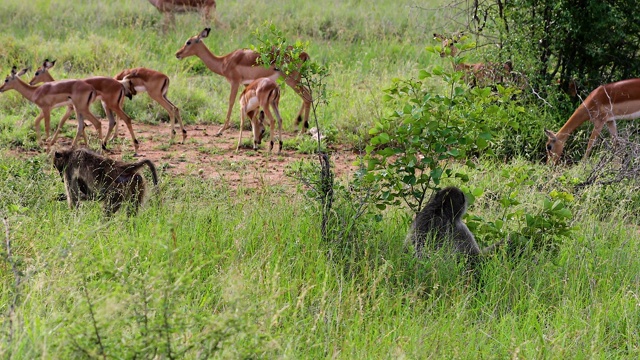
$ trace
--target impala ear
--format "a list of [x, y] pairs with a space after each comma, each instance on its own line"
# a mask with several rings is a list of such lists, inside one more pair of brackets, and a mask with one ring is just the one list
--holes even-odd
[[545, 129], [544, 128], [544, 132], [547, 137], [551, 140], [557, 139], [556, 138], [556, 134], [549, 130]]
[[16, 74], [18, 77], [23, 75], [29, 71], [30, 69], [30, 67], [26, 67], [21, 70]]
[[14, 65], [11, 70], [11, 76], [16, 76], [17, 72], [17, 67]]
[[43, 67], [46, 69], [52, 68], [55, 64], [56, 60], [50, 61], [47, 59], [46, 58], [43, 64]]
[[210, 27], [206, 27], [198, 36], [200, 38], [204, 38], [208, 37], [209, 34], [211, 29]]

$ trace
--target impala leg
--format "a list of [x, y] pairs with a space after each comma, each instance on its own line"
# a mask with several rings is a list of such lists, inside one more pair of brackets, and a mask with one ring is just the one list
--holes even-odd
[[162, 27], [162, 32], [166, 34], [169, 27], [173, 27], [175, 23], [175, 19], [174, 15], [171, 11], [167, 11], [164, 13], [164, 17]]
[[132, 121], [130, 117], [121, 109], [115, 109], [113, 110], [117, 115], [119, 118], [123, 120], [127, 127], [133, 142], [134, 148], [134, 153], [137, 154], [139, 147], [139, 143], [135, 136], [134, 131], [132, 125]]
[[36, 118], [34, 122], [34, 127], [36, 134], [36, 141], [39, 145], [40, 143], [40, 121], [43, 119], [44, 115], [44, 111], [41, 111], [41, 112]]
[[615, 148], [617, 146], [618, 138], [617, 125], [615, 120], [610, 120], [606, 122], [606, 124], [612, 137], [612, 141]]
[[283, 142], [282, 133], [282, 120], [281, 116], [279, 112], [278, 104], [275, 102], [271, 105], [273, 106], [273, 110], [275, 114], [278, 124], [278, 135], [279, 145], [280, 145], [278, 153], [282, 151]]
[[181, 116], [177, 107], [167, 99], [165, 95], [153, 92], [148, 92], [149, 96], [158, 103], [169, 113], [171, 126], [171, 139], [173, 140], [175, 137], [175, 132], [174, 125], [177, 117], [183, 134], [183, 144], [187, 135], [182, 122]]
[[[116, 120], [113, 113], [110, 109], [105, 107], [105, 112], [107, 116], [108, 120], [108, 129], [106, 134], [102, 142], [102, 146], [103, 150], [106, 150], [107, 148], [108, 141], [111, 139], [115, 139], [117, 134], [117, 129], [115, 129], [116, 125]], [[113, 131], [113, 135], [112, 137], [112, 133]]]
[[303, 102], [295, 122], [297, 128], [301, 121], [303, 123], [300, 129], [301, 133], [305, 129], [310, 128], [308, 122], [311, 104], [311, 93], [309, 89], [305, 87], [300, 84], [300, 78], [299, 74], [294, 73], [285, 79], [285, 82], [302, 98]]
[[[114, 111], [112, 111], [110, 106], [107, 106], [106, 102], [101, 100], [101, 104], [106, 115], [108, 119], [109, 123], [107, 134], [105, 137], [105, 143], [107, 140], [111, 141], [116, 139], [117, 137], [117, 119], [115, 119], [114, 115]], [[110, 134], [112, 129], [115, 129], [112, 136], [111, 138], [109, 134]]]
[[599, 123], [601, 124], [593, 124], [595, 125], [589, 139], [587, 148], [585, 153], [583, 159], [586, 159], [589, 155], [594, 144], [596, 139], [602, 130], [604, 123]]
[[[269, 120], [270, 124], [270, 145], [269, 149], [270, 153], [273, 149], [274, 143], [274, 132], [275, 120], [269, 108], [269, 107], [268, 103], [263, 109], [266, 116]], [[281, 137], [280, 140], [280, 150], [282, 146], [281, 143]]]
[[55, 132], [53, 136], [49, 142], [50, 145], [53, 145], [66, 121], [70, 118], [71, 115], [74, 110], [73, 105], [69, 105], [65, 113], [61, 119]]
[[[241, 144], [242, 134], [244, 120], [245, 114], [245, 110], [243, 109], [241, 109], [240, 120], [240, 126], [238, 140], [236, 151], [237, 153]], [[252, 118], [250, 116], [250, 118], [252, 122]]]
[[95, 127], [98, 134], [98, 138], [101, 140], [103, 139], [102, 134], [102, 129], [100, 121], [91, 113], [88, 107], [84, 109], [82, 109], [82, 112], [86, 117], [94, 126]]
[[224, 125], [223, 126], [218, 132], [215, 136], [220, 136], [223, 132], [225, 130], [229, 128], [230, 124], [230, 119], [232, 111], [240, 84], [236, 83], [232, 83], [231, 86], [231, 91], [230, 93], [228, 109]]
[[173, 126], [175, 125], [175, 121], [177, 120], [181, 130], [182, 134], [182, 144], [184, 144], [186, 140], [187, 136], [187, 132], [184, 127], [179, 108], [172, 103], [166, 96], [166, 94], [163, 94], [162, 97], [172, 108], [174, 113], [174, 120], [172, 123], [172, 134], [176, 134], [175, 133]]
[[88, 145], [88, 141], [84, 130], [84, 118], [82, 113], [78, 111], [77, 107], [76, 110], [76, 117], [78, 122], [77, 127], [77, 131], [71, 145], [73, 147], [75, 147], [78, 141], [79, 135], [83, 137], [86, 144]]

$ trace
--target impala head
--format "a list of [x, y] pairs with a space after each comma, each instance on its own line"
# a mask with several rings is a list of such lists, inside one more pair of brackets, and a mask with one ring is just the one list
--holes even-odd
[[549, 138], [546, 144], [547, 160], [547, 164], [551, 164], [555, 165], [559, 162], [561, 154], [562, 154], [564, 145], [564, 141], [558, 139], [555, 133], [546, 129], [544, 131], [546, 136]]
[[265, 116], [264, 111], [261, 110], [255, 120], [252, 119], [251, 123], [252, 125], [252, 129], [254, 137], [254, 150], [258, 150], [258, 145], [260, 145], [265, 133], [265, 129], [264, 122]]
[[204, 46], [202, 39], [208, 37], [211, 29], [212, 28], [206, 27], [200, 34], [190, 37], [180, 49], [176, 53], [176, 58], [181, 59], [194, 55], [199, 47]]
[[8, 90], [15, 89], [15, 85], [19, 80], [20, 82], [19, 77], [26, 73], [29, 69], [30, 68], [25, 68], [21, 70], [18, 73], [16, 66], [13, 66], [10, 74], [5, 78], [4, 82], [0, 88], [0, 93]]
[[[443, 57], [452, 56], [456, 56], [457, 52], [457, 47], [456, 49], [455, 43], [460, 39], [462, 35], [454, 35], [453, 38], [449, 38], [441, 34], [434, 33], [434, 39], [440, 41], [441, 41], [442, 49], [439, 56]], [[445, 49], [449, 48], [451, 50], [447, 53]]]
[[137, 71], [133, 71], [133, 72], [126, 76], [121, 80], [117, 80], [123, 85], [124, 91], [125, 96], [131, 100], [134, 95], [137, 95], [137, 90], [136, 92], [135, 87], [131, 79], [137, 77]]
[[48, 70], [52, 68], [55, 64], [57, 60], [50, 61], [47, 59], [45, 59], [41, 67], [40, 67], [35, 71], [34, 76], [29, 82], [30, 85], [35, 85], [42, 82], [49, 82], [54, 80], [49, 73]]

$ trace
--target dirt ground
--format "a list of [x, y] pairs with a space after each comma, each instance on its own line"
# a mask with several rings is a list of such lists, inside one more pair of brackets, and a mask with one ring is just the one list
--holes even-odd
[[[238, 136], [238, 128], [227, 129], [221, 136], [214, 136], [222, 125], [186, 125], [187, 139], [183, 145], [178, 142], [181, 138], [179, 129], [176, 125], [178, 134], [174, 143], [170, 143], [171, 125], [165, 122], [158, 125], [134, 124], [134, 131], [140, 144], [138, 155], [152, 160], [158, 168], [163, 168], [169, 174], [177, 176], [195, 176], [226, 182], [230, 187], [235, 188], [241, 183], [243, 187], [247, 188], [279, 184], [294, 184], [295, 180], [285, 175], [285, 168], [290, 164], [300, 159], [309, 159], [317, 162], [317, 155], [299, 153], [295, 150], [284, 149], [280, 154], [268, 152], [269, 138], [264, 139], [259, 151], [241, 147], [239, 151], [235, 152]], [[360, 155], [346, 148], [332, 147], [330, 151], [334, 174], [338, 177], [351, 175], [358, 167], [354, 163]], [[111, 158], [129, 161], [136, 161], [131, 157], [133, 149], [130, 136], [124, 124], [118, 123], [118, 139], [109, 143], [109, 151], [104, 153]], [[88, 125], [86, 129], [92, 149], [98, 147], [98, 140], [92, 127]], [[56, 143], [57, 148], [70, 145], [72, 139], [60, 136]], [[283, 135], [284, 141], [297, 136], [310, 136], [284, 131]], [[248, 140], [252, 132], [246, 129], [243, 133], [243, 144], [249, 144]], [[37, 151], [17, 151], [17, 156], [26, 156]], [[75, 136], [75, 122], [71, 119], [65, 126], [74, 128], [72, 132]], [[102, 131], [104, 136], [107, 129], [107, 120], [102, 120]]]

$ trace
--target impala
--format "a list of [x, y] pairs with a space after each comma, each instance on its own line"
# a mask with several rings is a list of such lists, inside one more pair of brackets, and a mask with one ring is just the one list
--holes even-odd
[[[491, 85], [497, 83], [502, 83], [505, 76], [512, 73], [513, 69], [511, 61], [503, 63], [476, 63], [472, 64], [458, 63], [454, 63], [454, 71], [464, 72], [464, 81], [471, 87]], [[455, 57], [459, 51], [455, 45], [463, 35], [457, 34], [450, 38], [440, 34], [434, 33], [434, 39], [440, 40], [443, 48], [439, 56], [444, 57], [450, 56]], [[446, 51], [447, 47], [450, 51]]]
[[212, 13], [213, 11], [215, 16], [216, 5], [216, 0], [147, 0], [164, 15], [163, 32], [169, 24], [174, 24], [175, 19], [173, 13], [175, 12], [198, 11], [202, 11], [205, 22], [209, 22]]
[[[254, 51], [246, 49], [239, 49], [223, 56], [215, 56], [207, 47], [201, 39], [208, 37], [211, 28], [205, 28], [200, 34], [190, 37], [186, 42], [176, 53], [178, 60], [191, 56], [198, 56], [212, 72], [222, 76], [230, 83], [231, 89], [225, 123], [216, 135], [221, 135], [230, 125], [230, 118], [240, 85], [247, 85], [257, 79], [265, 77], [275, 80], [285, 75], [273, 66], [268, 67], [258, 64], [260, 55]], [[285, 82], [302, 98], [303, 103], [296, 119], [296, 127], [302, 120], [304, 128], [308, 128], [308, 121], [311, 102], [311, 94], [309, 89], [301, 84], [300, 74], [296, 72], [291, 74], [285, 78]], [[299, 58], [303, 61], [309, 60], [308, 54], [302, 52]]]
[[98, 133], [98, 137], [102, 139], [101, 128], [101, 124], [89, 110], [89, 106], [96, 98], [96, 93], [93, 87], [84, 81], [78, 80], [66, 80], [50, 82], [38, 87], [27, 84], [19, 78], [22, 75], [29, 69], [24, 69], [17, 73], [15, 65], [11, 71], [10, 75], [6, 77], [4, 83], [0, 88], [0, 93], [12, 89], [17, 91], [28, 100], [36, 104], [42, 111], [35, 120], [35, 127], [37, 140], [40, 144], [40, 122], [44, 117], [45, 123], [45, 131], [48, 139], [50, 131], [50, 114], [52, 109], [72, 103], [76, 111], [76, 115], [78, 122], [78, 129], [75, 137], [72, 143], [72, 147], [77, 143], [78, 137], [81, 134], [88, 145], [88, 141], [84, 129], [84, 116], [95, 126]]
[[282, 149], [282, 120], [278, 108], [280, 96], [280, 91], [276, 82], [269, 78], [260, 78], [249, 84], [243, 91], [240, 96], [241, 112], [239, 137], [236, 152], [237, 152], [241, 143], [243, 125], [245, 117], [249, 117], [251, 123], [254, 140], [253, 149], [257, 150], [258, 146], [261, 142], [264, 131], [263, 119], [256, 119], [257, 112], [261, 107], [266, 116], [270, 121], [270, 146], [269, 151], [272, 151], [274, 144], [274, 130], [275, 120], [270, 109], [271, 107], [278, 121], [278, 132], [279, 147], [278, 154]]
[[[98, 76], [82, 79], [96, 90], [97, 99], [101, 100], [102, 105], [109, 120], [109, 125], [107, 133], [102, 144], [102, 148], [106, 150], [108, 141], [116, 123], [113, 113], [115, 113], [126, 125], [131, 136], [134, 147], [134, 153], [137, 154], [139, 143], [134, 134], [131, 118], [123, 111], [122, 107], [125, 96], [131, 98], [132, 94], [129, 88], [128, 80], [123, 80], [124, 84], [112, 78]], [[42, 66], [36, 70], [34, 76], [28, 84], [35, 85], [42, 82], [47, 83], [55, 81], [48, 71], [55, 65], [55, 61], [50, 61], [46, 58]], [[54, 143], [65, 122], [70, 116], [73, 110], [73, 106], [69, 105], [66, 112], [61, 119], [57, 129], [50, 143]], [[116, 138], [117, 134], [117, 130], [113, 132], [112, 140]]]
[[588, 157], [596, 138], [601, 132], [606, 123], [614, 141], [618, 138], [616, 120], [628, 120], [640, 118], [640, 79], [636, 78], [602, 85], [592, 91], [557, 133], [545, 129], [544, 131], [549, 140], [546, 145], [547, 155], [547, 163], [558, 164], [566, 141], [570, 134], [583, 123], [591, 121], [594, 127], [589, 139], [584, 159]]
[[175, 128], [175, 122], [177, 118], [182, 134], [182, 143], [186, 141], [187, 132], [184, 128], [181, 116], [179, 110], [167, 97], [170, 82], [168, 76], [160, 72], [146, 68], [141, 67], [137, 68], [124, 70], [115, 76], [115, 80], [122, 80], [126, 79], [130, 80], [134, 94], [140, 92], [147, 92], [149, 97], [166, 109], [169, 114], [171, 125], [171, 139], [174, 140], [176, 133]]

